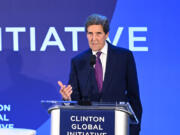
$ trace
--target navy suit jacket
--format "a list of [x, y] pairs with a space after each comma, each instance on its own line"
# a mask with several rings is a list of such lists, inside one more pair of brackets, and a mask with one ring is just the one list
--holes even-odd
[[[102, 93], [99, 94], [97, 84], [95, 77], [95, 75], [94, 68], [90, 66], [90, 58], [92, 54], [91, 48], [86, 51], [73, 58], [71, 62], [71, 68], [69, 84], [72, 86], [73, 92], [71, 96], [72, 100], [86, 100], [102, 102], [111, 102], [122, 101], [129, 102], [131, 105], [136, 115], [141, 123], [142, 108], [140, 100], [138, 82], [135, 62], [131, 51], [122, 48], [116, 47], [108, 43], [108, 50], [106, 68], [104, 80], [103, 84]], [[136, 126], [130, 126], [130, 135], [138, 135], [140, 130], [140, 124]]]

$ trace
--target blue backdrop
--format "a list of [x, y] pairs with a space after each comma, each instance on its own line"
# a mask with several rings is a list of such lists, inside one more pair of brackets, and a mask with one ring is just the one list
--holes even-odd
[[140, 0], [136, 1], [124, 0], [93, 0], [89, 1], [79, 0], [74, 1], [66, 0], [33, 0], [29, 1], [19, 0], [8, 0], [0, 2], [0, 127], [30, 128], [37, 129], [38, 135], [49, 135], [49, 116], [47, 112], [40, 103], [40, 99], [56, 100], [60, 100], [61, 96], [58, 94], [59, 88], [57, 84], [58, 79], [67, 84], [70, 67], [70, 59], [80, 52], [88, 48], [88, 44], [84, 30], [84, 23], [87, 16], [93, 13], [101, 13], [109, 18], [111, 27], [109, 39], [114, 45], [123, 47], [131, 50], [134, 54], [137, 66], [141, 97], [143, 108], [142, 128], [141, 135], [157, 135], [161, 134], [166, 135], [173, 134], [177, 134], [179, 116], [180, 110], [178, 106], [178, 99], [180, 96], [179, 75], [180, 63], [178, 59], [180, 58], [179, 50], [180, 34], [179, 35], [180, 27], [179, 10], [180, 2], [177, 0], [154, 0], [148, 1]]

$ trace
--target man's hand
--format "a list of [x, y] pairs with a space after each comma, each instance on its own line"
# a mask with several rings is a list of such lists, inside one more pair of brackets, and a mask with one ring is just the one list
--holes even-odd
[[65, 86], [67, 85], [62, 85], [64, 84], [60, 81], [58, 81], [59, 86], [61, 87], [59, 93], [60, 91], [60, 93], [65, 101], [70, 101], [71, 99], [72, 90], [72, 86], [71, 85]]

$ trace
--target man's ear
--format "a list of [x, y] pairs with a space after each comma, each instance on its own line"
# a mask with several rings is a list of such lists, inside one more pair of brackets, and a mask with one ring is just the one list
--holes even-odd
[[107, 39], [109, 35], [109, 31], [106, 35], [106, 39]]

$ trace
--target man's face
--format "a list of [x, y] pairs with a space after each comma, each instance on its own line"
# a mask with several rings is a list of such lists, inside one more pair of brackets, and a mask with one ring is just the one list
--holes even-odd
[[103, 29], [102, 25], [90, 25], [89, 27], [88, 25], [87, 32], [87, 38], [89, 43], [89, 47], [94, 51], [98, 51], [102, 49], [103, 48], [105, 44], [105, 40], [106, 40], [109, 34], [109, 31], [106, 35], [105, 32], [104, 33]]

